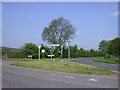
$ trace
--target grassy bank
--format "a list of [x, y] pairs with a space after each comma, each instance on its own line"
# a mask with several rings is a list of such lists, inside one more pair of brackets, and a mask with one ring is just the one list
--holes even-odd
[[106, 63], [115, 64], [120, 64], [120, 61], [118, 61], [110, 59], [93, 59], [95, 60], [91, 60], [93, 61]]
[[19, 66], [23, 67], [32, 68], [44, 70], [48, 70], [52, 71], [63, 72], [72, 73], [81, 74], [96, 75], [115, 75], [118, 73], [113, 72], [110, 70], [102, 68], [92, 66], [88, 65], [81, 64], [72, 62], [67, 63], [69, 62], [55, 61], [44, 61], [40, 60], [42, 61], [31, 61], [27, 62], [29, 61], [22, 62], [18, 62], [10, 64], [12, 65]]

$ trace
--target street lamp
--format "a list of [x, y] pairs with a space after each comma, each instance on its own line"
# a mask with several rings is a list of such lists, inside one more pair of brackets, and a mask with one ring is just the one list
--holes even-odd
[[38, 49], [39, 57], [38, 59], [40, 60], [40, 53], [41, 45], [38, 45], [39, 51]]

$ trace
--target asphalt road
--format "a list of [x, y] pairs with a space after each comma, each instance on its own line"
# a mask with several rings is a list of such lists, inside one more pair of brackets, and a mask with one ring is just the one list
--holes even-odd
[[74, 74], [59, 72], [47, 71], [36, 69], [20, 67], [12, 66], [8, 64], [12, 62], [10, 61], [3, 61], [2, 66], [2, 87], [5, 88], [118, 88], [118, 77], [116, 76], [102, 76], [88, 75]]
[[92, 61], [93, 59], [97, 59], [95, 58], [88, 58], [84, 59], [79, 59], [75, 60], [71, 60], [69, 61], [79, 63], [91, 65], [98, 67], [106, 68], [114, 71], [119, 71], [120, 72], [118, 68], [119, 67], [120, 69], [120, 65], [115, 64], [111, 64], [99, 62]]

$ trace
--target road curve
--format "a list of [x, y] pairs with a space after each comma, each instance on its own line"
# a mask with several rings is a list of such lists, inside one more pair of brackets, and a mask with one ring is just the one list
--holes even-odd
[[115, 64], [111, 64], [99, 62], [92, 61], [93, 59], [97, 59], [95, 58], [88, 58], [84, 59], [80, 59], [72, 60], [69, 61], [79, 63], [91, 65], [98, 67], [106, 68], [114, 71], [119, 71], [118, 66], [120, 69], [120, 65]]

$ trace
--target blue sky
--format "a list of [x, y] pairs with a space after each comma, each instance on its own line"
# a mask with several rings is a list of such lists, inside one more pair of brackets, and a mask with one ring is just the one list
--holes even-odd
[[118, 18], [117, 11], [117, 7], [118, 3], [116, 2], [79, 2], [75, 3], [71, 2], [63, 2], [59, 3], [51, 2], [44, 2], [46, 3], [40, 2], [10, 2], [3, 2], [2, 5], [2, 27], [3, 43], [2, 41], [3, 46], [11, 47], [14, 48], [18, 48], [22, 47], [25, 43], [33, 43], [37, 45], [41, 43], [48, 45], [47, 44], [47, 43], [42, 41], [42, 37], [41, 35], [44, 27], [48, 25], [52, 20], [57, 18], [60, 17], [64, 17], [65, 19], [69, 19], [73, 25], [77, 28], [76, 37], [72, 40], [71, 41], [71, 45], [73, 45], [77, 44], [79, 48], [84, 47], [82, 48], [89, 49], [98, 49], [99, 42], [102, 40], [110, 40], [114, 38], [118, 37], [118, 21], [117, 23]]

